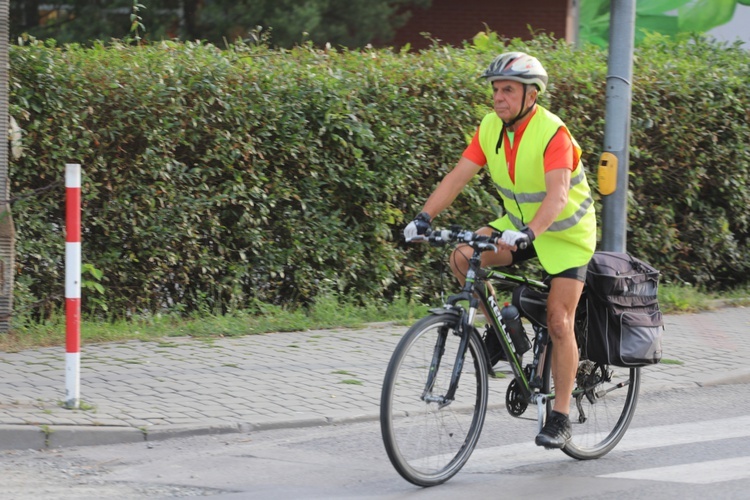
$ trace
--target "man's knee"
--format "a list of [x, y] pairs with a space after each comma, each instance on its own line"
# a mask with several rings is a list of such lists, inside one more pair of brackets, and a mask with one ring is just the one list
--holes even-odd
[[573, 324], [574, 318], [574, 314], [570, 314], [563, 308], [548, 308], [548, 330], [553, 342], [562, 340], [568, 338], [572, 338], [574, 334], [574, 328]]
[[548, 302], [548, 328], [553, 341], [556, 339], [560, 341], [567, 338], [574, 338], [574, 325], [576, 308], [581, 295], [583, 283], [574, 279], [563, 277], [555, 277], [552, 281], [550, 296]]

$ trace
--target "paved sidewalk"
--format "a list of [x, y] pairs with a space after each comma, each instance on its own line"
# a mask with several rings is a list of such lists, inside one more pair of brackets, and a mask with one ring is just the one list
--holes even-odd
[[[0, 355], [0, 450], [132, 442], [211, 433], [247, 432], [253, 430], [321, 425], [377, 419], [381, 384], [390, 355], [406, 327], [388, 323], [367, 325], [363, 328], [269, 334], [207, 341], [173, 337], [160, 342], [132, 342], [83, 346], [81, 354], [81, 409], [71, 411], [60, 406], [65, 398], [65, 348], [47, 348]], [[642, 391], [717, 384], [750, 382], [750, 307], [729, 307], [699, 314], [665, 316], [664, 359], [681, 361], [681, 365], [663, 363], [643, 370]], [[503, 397], [503, 390], [494, 390], [490, 398]]]

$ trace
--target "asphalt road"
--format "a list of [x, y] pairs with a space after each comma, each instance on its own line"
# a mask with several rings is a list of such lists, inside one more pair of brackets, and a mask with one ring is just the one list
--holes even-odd
[[491, 410], [479, 446], [463, 470], [446, 484], [427, 489], [415, 487], [398, 476], [385, 455], [377, 421], [172, 439], [163, 441], [67, 448], [54, 450], [11, 450], [0, 454], [0, 475], [3, 485], [3, 499], [180, 498], [198, 496], [221, 499], [353, 499], [472, 498], [597, 499], [639, 499], [746, 498], [750, 487], [750, 383], [646, 391], [642, 395], [634, 421], [620, 445], [600, 460], [582, 462], [571, 459], [558, 451], [543, 450], [533, 445], [534, 421], [510, 418], [502, 409]]

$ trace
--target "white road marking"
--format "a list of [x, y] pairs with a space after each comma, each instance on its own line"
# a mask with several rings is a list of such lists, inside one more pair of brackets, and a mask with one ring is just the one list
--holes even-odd
[[741, 416], [739, 417], [650, 427], [629, 429], [615, 450], [626, 451], [688, 444], [712, 441], [724, 439], [740, 438], [750, 436], [750, 416]]
[[[728, 439], [750, 437], [750, 416], [742, 416], [732, 418], [637, 428], [630, 428], [612, 453], [682, 445]], [[558, 451], [545, 450], [534, 445], [534, 424], [530, 422], [529, 440], [526, 442], [479, 449], [475, 450], [464, 471], [474, 473], [490, 473], [513, 469], [527, 465], [552, 463], [570, 460], [570, 458]], [[745, 468], [750, 471], [750, 457], [740, 459], [728, 459], [732, 468], [735, 461], [743, 463]], [[700, 464], [692, 464], [698, 467], [705, 467]], [[750, 477], [749, 471], [747, 475], [739, 477]], [[717, 474], [711, 478], [721, 476]], [[729, 479], [716, 479], [722, 481]], [[679, 468], [685, 466], [673, 466]], [[612, 475], [605, 477], [616, 477]]]
[[621, 472], [597, 476], [601, 478], [612, 478], [646, 480], [696, 484], [708, 484], [750, 478], [750, 457], [738, 457], [740, 458], [725, 459], [694, 463]]

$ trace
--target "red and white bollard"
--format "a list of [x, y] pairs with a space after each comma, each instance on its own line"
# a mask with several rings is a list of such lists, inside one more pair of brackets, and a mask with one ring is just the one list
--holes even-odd
[[73, 410], [79, 407], [80, 399], [80, 331], [81, 299], [81, 164], [66, 164], [65, 169], [66, 201], [66, 232], [65, 255], [65, 287], [66, 309], [66, 395], [65, 406]]

